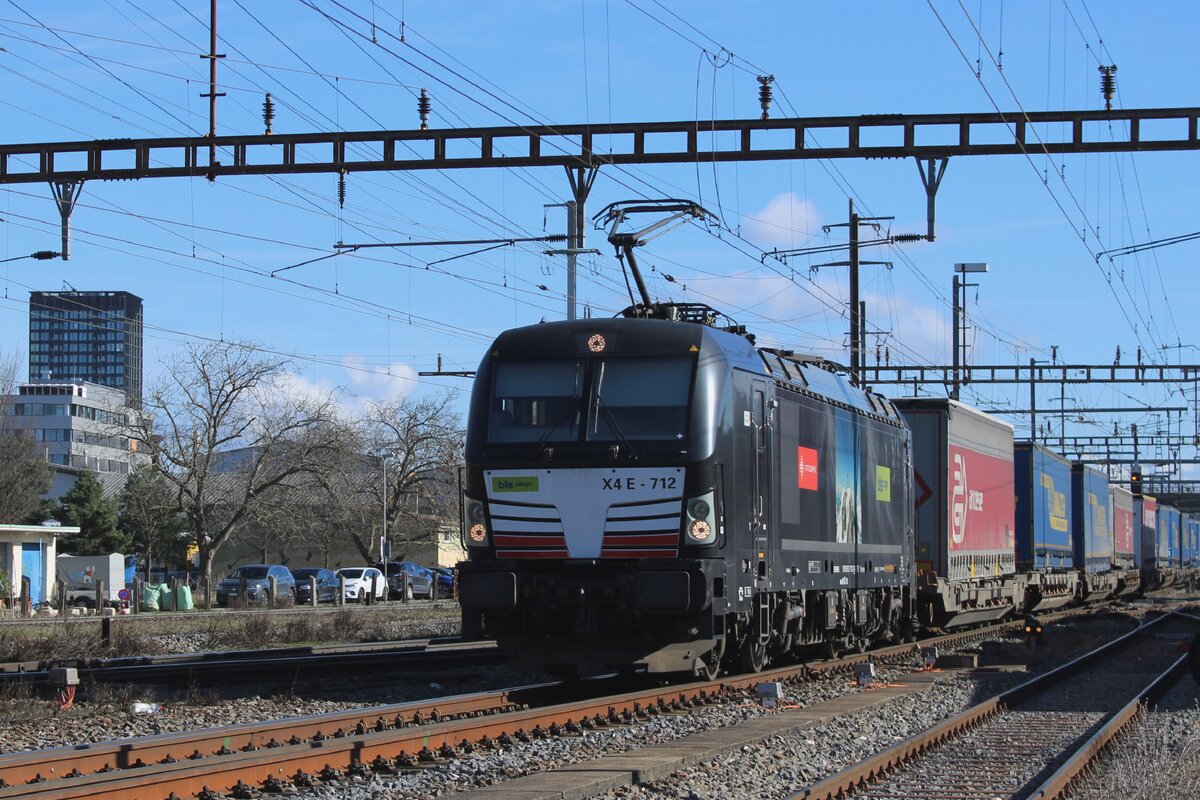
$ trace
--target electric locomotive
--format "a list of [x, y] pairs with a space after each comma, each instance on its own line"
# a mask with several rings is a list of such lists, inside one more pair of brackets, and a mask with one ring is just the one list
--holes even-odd
[[756, 347], [740, 329], [715, 327], [716, 313], [704, 306], [645, 303], [614, 319], [547, 323], [508, 331], [498, 336], [477, 371], [469, 412], [463, 499], [464, 538], [470, 555], [458, 574], [464, 638], [493, 637], [519, 664], [587, 675], [629, 669], [714, 675], [722, 661], [755, 671], [773, 657], [807, 649], [860, 648], [912, 632], [914, 580], [909, 430], [889, 400], [857, 389], [825, 363]]

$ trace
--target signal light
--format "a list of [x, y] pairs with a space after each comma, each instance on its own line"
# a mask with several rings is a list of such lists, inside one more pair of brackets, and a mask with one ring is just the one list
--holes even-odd
[[1132, 468], [1130, 478], [1130, 486], [1132, 494], [1136, 497], [1142, 497], [1143, 493], [1142, 472], [1140, 466], [1136, 466]]

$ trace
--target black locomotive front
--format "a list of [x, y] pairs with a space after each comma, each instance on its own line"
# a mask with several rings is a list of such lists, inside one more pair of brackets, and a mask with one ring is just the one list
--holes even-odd
[[498, 338], [477, 371], [468, 424], [463, 516], [469, 559], [460, 570], [459, 587], [465, 637], [493, 637], [516, 658], [533, 666], [590, 673], [633, 667], [657, 671], [692, 670], [723, 635], [724, 591], [722, 466], [715, 457], [722, 424], [728, 425], [730, 351], [753, 364], [754, 351], [745, 339], [690, 323], [635, 319], [550, 323], [506, 332]]

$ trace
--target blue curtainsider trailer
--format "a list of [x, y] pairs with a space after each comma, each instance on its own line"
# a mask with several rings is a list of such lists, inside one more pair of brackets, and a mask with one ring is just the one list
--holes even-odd
[[1072, 539], [1076, 566], [1090, 573], [1102, 573], [1113, 569], [1114, 553], [1113, 533], [1108, 519], [1109, 505], [1109, 484], [1106, 476], [1094, 468], [1077, 463], [1072, 466]]
[[1072, 506], [1070, 499], [1072, 484], [1071, 463], [1046, 448], [1027, 442], [1016, 442], [1014, 446], [1014, 470], [1016, 503], [1015, 539], [1018, 570], [1069, 570], [1075, 565], [1072, 541]]

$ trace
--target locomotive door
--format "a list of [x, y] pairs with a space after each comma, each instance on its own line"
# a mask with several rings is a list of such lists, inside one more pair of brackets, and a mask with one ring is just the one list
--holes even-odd
[[754, 448], [752, 479], [752, 538], [756, 557], [754, 571], [755, 584], [764, 584], [768, 577], [768, 561], [770, 550], [770, 512], [771, 506], [770, 487], [770, 426], [771, 401], [767, 398], [767, 383], [754, 381], [752, 393], [752, 413]]
[[752, 384], [751, 413], [753, 430], [752, 509], [753, 579], [754, 591], [753, 626], [751, 630], [757, 635], [758, 644], [751, 649], [747, 649], [746, 654], [752, 657], [746, 666], [761, 668], [766, 643], [770, 636], [771, 628], [769, 601], [769, 567], [771, 556], [771, 452], [771, 411], [775, 401], [768, 398], [768, 383], [756, 380]]

